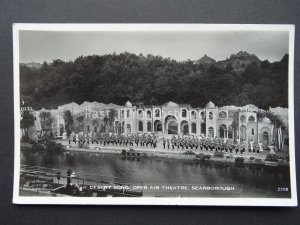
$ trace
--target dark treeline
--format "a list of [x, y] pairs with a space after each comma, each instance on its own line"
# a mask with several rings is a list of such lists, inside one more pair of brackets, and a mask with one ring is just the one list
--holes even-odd
[[288, 55], [284, 56], [280, 62], [271, 63], [264, 61], [259, 64], [253, 63], [248, 65], [242, 73], [233, 72], [231, 64], [222, 70], [215, 65], [205, 66], [196, 64], [192, 61], [179, 62], [169, 58], [163, 58], [159, 56], [148, 55], [146, 56], [127, 53], [96, 56], [78, 57], [74, 62], [67, 62], [56, 60], [49, 64], [45, 63], [38, 69], [30, 68], [24, 65], [20, 65], [21, 94], [35, 108], [51, 108], [74, 101], [79, 104], [85, 101], [96, 101], [104, 103], [112, 103], [123, 105], [128, 99], [133, 103], [142, 103], [146, 105], [162, 104], [168, 101], [173, 101], [177, 103], [188, 103], [195, 107], [204, 107], [209, 100], [213, 101], [217, 106], [231, 105], [242, 106], [248, 104], [252, 104], [265, 109], [277, 106], [288, 107]]

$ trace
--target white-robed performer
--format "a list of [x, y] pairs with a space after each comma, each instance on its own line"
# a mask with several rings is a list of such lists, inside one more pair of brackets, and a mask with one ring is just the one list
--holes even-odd
[[263, 142], [259, 141], [259, 150], [261, 154], [263, 151], [262, 143]]
[[250, 151], [254, 153], [255, 155], [254, 145], [254, 141], [255, 140], [251, 139], [250, 144]]

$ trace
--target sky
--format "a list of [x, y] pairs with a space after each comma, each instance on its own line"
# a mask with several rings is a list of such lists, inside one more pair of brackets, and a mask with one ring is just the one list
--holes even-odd
[[74, 61], [78, 56], [99, 55], [127, 52], [146, 55], [148, 54], [157, 55], [168, 58], [172, 58], [179, 61], [192, 60], [196, 60], [200, 58], [205, 54], [213, 58], [218, 61], [223, 60], [240, 51], [246, 51], [257, 56], [262, 60], [268, 60], [272, 62], [281, 60], [284, 54], [288, 53], [288, 49], [289, 35], [287, 31], [183, 31], [153, 31], [149, 32], [145, 31], [95, 31], [91, 32], [85, 31], [33, 31], [23, 30], [19, 32], [20, 48], [20, 62], [23, 63], [35, 62], [40, 63], [47, 62], [51, 62], [56, 59], [60, 59], [64, 61]]

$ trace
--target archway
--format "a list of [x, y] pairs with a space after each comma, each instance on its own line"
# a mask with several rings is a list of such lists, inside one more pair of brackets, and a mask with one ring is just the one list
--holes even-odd
[[159, 109], [155, 109], [155, 117], [160, 117], [160, 110]]
[[214, 138], [214, 129], [211, 127], [209, 127], [208, 132], [208, 137], [213, 138]]
[[206, 135], [206, 123], [201, 123], [201, 134], [202, 134]]
[[266, 149], [268, 148], [269, 144], [269, 133], [266, 131], [264, 131], [262, 135], [262, 140], [263, 148]]
[[188, 110], [184, 109], [182, 111], [182, 117], [185, 118], [187, 117], [187, 111]]
[[268, 127], [263, 127], [262, 129], [261, 127], [260, 134], [260, 141], [261, 141], [263, 146], [261, 146], [265, 149], [267, 149], [270, 144], [270, 131]]
[[60, 124], [59, 127], [60, 136], [62, 136], [64, 131], [64, 125], [62, 124]]
[[196, 123], [192, 123], [191, 126], [191, 132], [192, 134], [196, 134], [197, 132], [197, 130]]
[[182, 121], [181, 124], [181, 133], [184, 135], [189, 135], [189, 125], [187, 121]]
[[227, 128], [225, 124], [221, 124], [219, 128], [219, 137], [222, 138], [226, 138], [227, 134], [226, 136], [227, 130]]
[[138, 113], [138, 118], [141, 119], [143, 118], [143, 110], [139, 110]]
[[250, 117], [249, 115], [248, 122], [253, 122], [251, 123], [255, 122], [255, 117], [251, 115]]
[[228, 137], [229, 139], [233, 139], [233, 127], [231, 124], [228, 128]]
[[158, 120], [157, 119], [154, 123], [154, 132], [162, 132], [162, 122]]
[[139, 130], [138, 128], [139, 132], [143, 132], [143, 122], [141, 121], [139, 121], [138, 126]]
[[131, 133], [131, 125], [129, 124], [127, 124], [127, 133]]
[[150, 110], [148, 110], [147, 113], [147, 118], [150, 119], [151, 119], [152, 115]]
[[246, 133], [246, 129], [247, 131], [246, 126], [242, 125], [240, 128], [240, 141], [243, 141], [241, 142], [246, 141], [247, 134]]
[[201, 111], [200, 116], [201, 114], [201, 119], [204, 120], [205, 118], [205, 112], [203, 111]]
[[125, 122], [123, 120], [121, 127], [121, 133], [124, 133], [125, 131]]
[[209, 112], [208, 116], [209, 118], [209, 120], [213, 120], [213, 112]]
[[219, 118], [223, 118], [223, 119], [227, 118], [227, 113], [225, 111], [221, 111], [219, 114]]
[[152, 132], [152, 124], [149, 120], [147, 123], [147, 132]]
[[118, 121], [116, 121], [115, 124], [116, 129], [116, 133], [119, 134], [121, 133], [121, 123]]
[[173, 116], [170, 115], [166, 117], [165, 122], [166, 131], [168, 131], [165, 133], [170, 134], [178, 134], [178, 126], [177, 119]]
[[172, 120], [173, 121], [169, 121], [167, 126], [168, 134], [178, 134], [178, 124], [177, 122]]
[[196, 112], [194, 111], [191, 112], [191, 117], [192, 119], [196, 119]]

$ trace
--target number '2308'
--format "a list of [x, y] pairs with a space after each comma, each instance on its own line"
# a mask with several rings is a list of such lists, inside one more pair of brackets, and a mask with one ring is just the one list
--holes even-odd
[[278, 187], [277, 190], [279, 192], [287, 192], [289, 189], [290, 188], [284, 187]]

